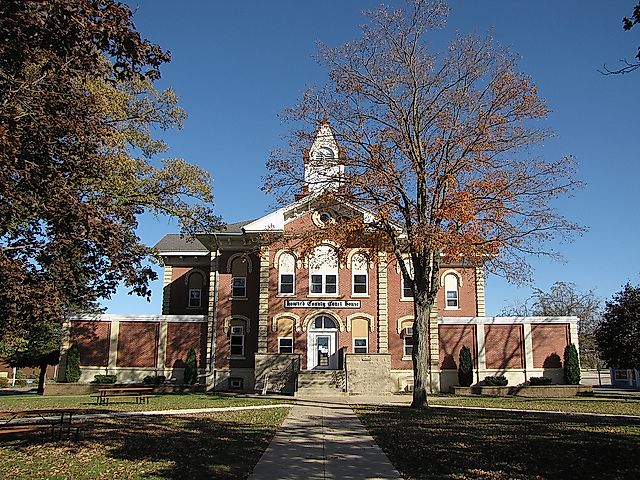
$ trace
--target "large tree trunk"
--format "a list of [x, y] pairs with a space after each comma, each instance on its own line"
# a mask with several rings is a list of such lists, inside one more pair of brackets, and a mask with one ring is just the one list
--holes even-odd
[[413, 398], [411, 408], [424, 408], [428, 407], [428, 397], [427, 393], [430, 385], [429, 356], [429, 320], [431, 309], [433, 305], [433, 300], [429, 300], [430, 295], [416, 293], [414, 300], [413, 352], [412, 357], [414, 376], [414, 383]]
[[40, 368], [39, 379], [38, 383], [37, 394], [42, 395], [44, 395], [45, 383], [47, 365], [46, 363], [42, 365], [40, 365]]

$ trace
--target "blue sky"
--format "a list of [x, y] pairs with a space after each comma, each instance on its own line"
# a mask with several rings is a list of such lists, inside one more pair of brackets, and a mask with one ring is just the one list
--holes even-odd
[[[622, 29], [622, 17], [631, 13], [636, 0], [604, 1], [582, 0], [551, 1], [459, 0], [449, 2], [452, 9], [446, 29], [435, 33], [434, 42], [442, 45], [456, 33], [490, 33], [496, 41], [521, 55], [521, 70], [531, 75], [552, 111], [546, 123], [557, 135], [541, 151], [549, 159], [572, 154], [580, 161], [579, 178], [586, 182], [585, 188], [557, 204], [561, 213], [590, 229], [572, 243], [554, 246], [566, 257], [564, 263], [532, 258], [535, 286], [546, 289], [556, 280], [575, 282], [581, 290], [593, 289], [606, 300], [626, 282], [640, 283], [640, 219], [638, 199], [640, 164], [638, 121], [640, 117], [640, 71], [624, 76], [603, 76], [597, 71], [604, 64], [614, 68], [622, 58], [632, 59], [640, 42], [640, 27], [626, 33]], [[161, 133], [170, 146], [169, 157], [181, 157], [204, 168], [212, 174], [217, 213], [230, 223], [263, 215], [273, 208], [275, 200], [259, 190], [269, 152], [279, 145], [287, 127], [280, 122], [278, 114], [297, 99], [309, 83], [323, 84], [326, 74], [313, 58], [317, 40], [335, 46], [358, 36], [362, 10], [376, 7], [380, 0], [326, 1], [263, 0], [223, 1], [128, 0], [135, 12], [134, 21], [142, 35], [172, 52], [172, 62], [164, 67], [160, 87], [173, 86], [189, 116], [182, 130]], [[161, 280], [151, 285], [154, 292], [151, 302], [127, 295], [123, 288], [105, 305], [110, 313], [155, 314], [161, 313]], [[530, 295], [530, 287], [516, 287], [491, 274], [487, 279], [487, 315], [498, 315], [503, 307]], [[144, 216], [138, 230], [143, 241], [154, 245], [164, 234], [178, 231], [174, 222]], [[397, 7], [403, 2], [395, 0], [386, 3]]]

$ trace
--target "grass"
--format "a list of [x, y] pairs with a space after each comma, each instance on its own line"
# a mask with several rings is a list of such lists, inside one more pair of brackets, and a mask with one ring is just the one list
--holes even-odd
[[235, 397], [198, 393], [164, 394], [150, 399], [148, 404], [137, 404], [133, 398], [121, 399], [114, 399], [106, 406], [97, 406], [94, 398], [87, 395], [54, 396], [20, 395], [0, 396], [0, 412], [7, 411], [38, 409], [67, 408], [104, 412], [115, 411], [137, 411], [209, 408], [286, 403], [286, 401], [273, 399]]
[[476, 396], [472, 397], [454, 396], [430, 396], [429, 403], [435, 405], [450, 405], [455, 406], [516, 409], [584, 413], [595, 413], [613, 415], [631, 415], [640, 416], [640, 397], [618, 397], [614, 398], [600, 397], [543, 398], [507, 397], [484, 397]]
[[[355, 409], [360, 418], [396, 467], [408, 479], [572, 479], [595, 478], [640, 478], [640, 458], [637, 453], [640, 442], [640, 420], [603, 417], [558, 416], [554, 414], [434, 408], [418, 411], [405, 407], [388, 407], [360, 406]], [[504, 399], [497, 399], [503, 405]]]
[[0, 478], [25, 479], [91, 479], [116, 478], [139, 479], [199, 479], [210, 478], [231, 479], [246, 478], [257, 462], [289, 410], [287, 407], [263, 410], [237, 411], [188, 416], [115, 419], [86, 422], [81, 427], [80, 441], [52, 441], [47, 432], [0, 438]]

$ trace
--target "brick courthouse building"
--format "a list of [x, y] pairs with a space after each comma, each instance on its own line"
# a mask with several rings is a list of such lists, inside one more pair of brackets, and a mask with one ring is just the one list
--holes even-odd
[[[219, 390], [317, 391], [362, 393], [410, 390], [413, 381], [411, 364], [413, 309], [411, 291], [405, 288], [396, 260], [382, 252], [370, 258], [366, 250], [344, 246], [347, 254], [339, 258], [331, 241], [320, 242], [306, 258], [287, 242], [287, 234], [309, 229], [320, 229], [339, 216], [361, 215], [366, 223], [368, 213], [347, 204], [326, 208], [317, 201], [319, 190], [311, 180], [322, 172], [340, 173], [338, 146], [327, 123], [322, 125], [307, 155], [305, 177], [309, 179], [306, 196], [262, 218], [228, 225], [224, 230], [189, 241], [171, 233], [156, 244], [165, 264], [162, 316], [127, 316], [109, 315], [75, 318], [68, 322], [69, 337], [62, 350], [74, 340], [79, 344], [83, 381], [92, 381], [94, 374], [116, 374], [121, 382], [138, 381], [148, 375], [163, 375], [180, 383], [188, 350], [192, 347], [196, 350], [202, 383]], [[471, 348], [476, 382], [496, 373], [504, 373], [512, 385], [543, 374], [562, 382], [561, 357], [568, 342], [578, 343], [576, 317], [485, 317], [484, 269], [455, 264], [441, 265], [437, 310], [430, 318], [428, 340], [431, 391], [446, 391], [457, 383], [457, 361], [463, 344]]]

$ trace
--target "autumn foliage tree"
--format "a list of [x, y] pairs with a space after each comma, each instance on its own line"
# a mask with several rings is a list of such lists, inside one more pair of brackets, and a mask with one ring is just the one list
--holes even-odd
[[534, 147], [551, 134], [537, 124], [549, 111], [531, 79], [518, 71], [516, 57], [487, 38], [458, 35], [443, 52], [436, 52], [429, 43], [434, 30], [444, 25], [448, 11], [444, 3], [414, 0], [404, 10], [392, 11], [385, 7], [367, 13], [368, 21], [359, 38], [336, 48], [320, 46], [319, 60], [328, 70], [329, 82], [325, 87], [309, 89], [297, 105], [285, 110], [285, 116], [293, 125], [290, 144], [271, 155], [267, 188], [285, 196], [304, 183], [303, 165], [299, 162], [301, 147], [309, 145], [319, 120], [329, 120], [342, 151], [345, 169], [340, 188], [327, 194], [329, 201], [348, 202], [368, 210], [373, 218], [363, 226], [343, 219], [334, 233], [338, 236], [365, 228], [372, 242], [383, 243], [398, 263], [405, 281], [414, 294], [413, 364], [414, 374], [413, 407], [426, 407], [429, 381], [428, 321], [439, 286], [439, 266], [444, 260], [476, 265], [487, 264], [511, 280], [523, 280], [529, 275], [528, 260], [530, 255], [551, 254], [547, 242], [559, 236], [569, 236], [580, 228], [564, 218], [551, 206], [554, 199], [571, 191], [576, 185], [572, 158], [546, 160], [536, 157]]
[[156, 276], [147, 263], [152, 251], [140, 241], [135, 228], [142, 212], [179, 217], [185, 234], [219, 225], [212, 212], [210, 180], [206, 172], [179, 159], [168, 159], [161, 166], [150, 160], [168, 147], [152, 135], [154, 130], [180, 126], [185, 114], [177, 105], [177, 97], [171, 90], [157, 91], [153, 84], [160, 76], [159, 66], [171, 59], [169, 53], [139, 35], [132, 21], [131, 9], [113, 0], [9, 0], [0, 2], [0, 276], [3, 285], [0, 291], [0, 338], [31, 337], [30, 330], [59, 325], [67, 313], [96, 309], [99, 299], [110, 296], [122, 280], [134, 294], [149, 296], [148, 282]]

